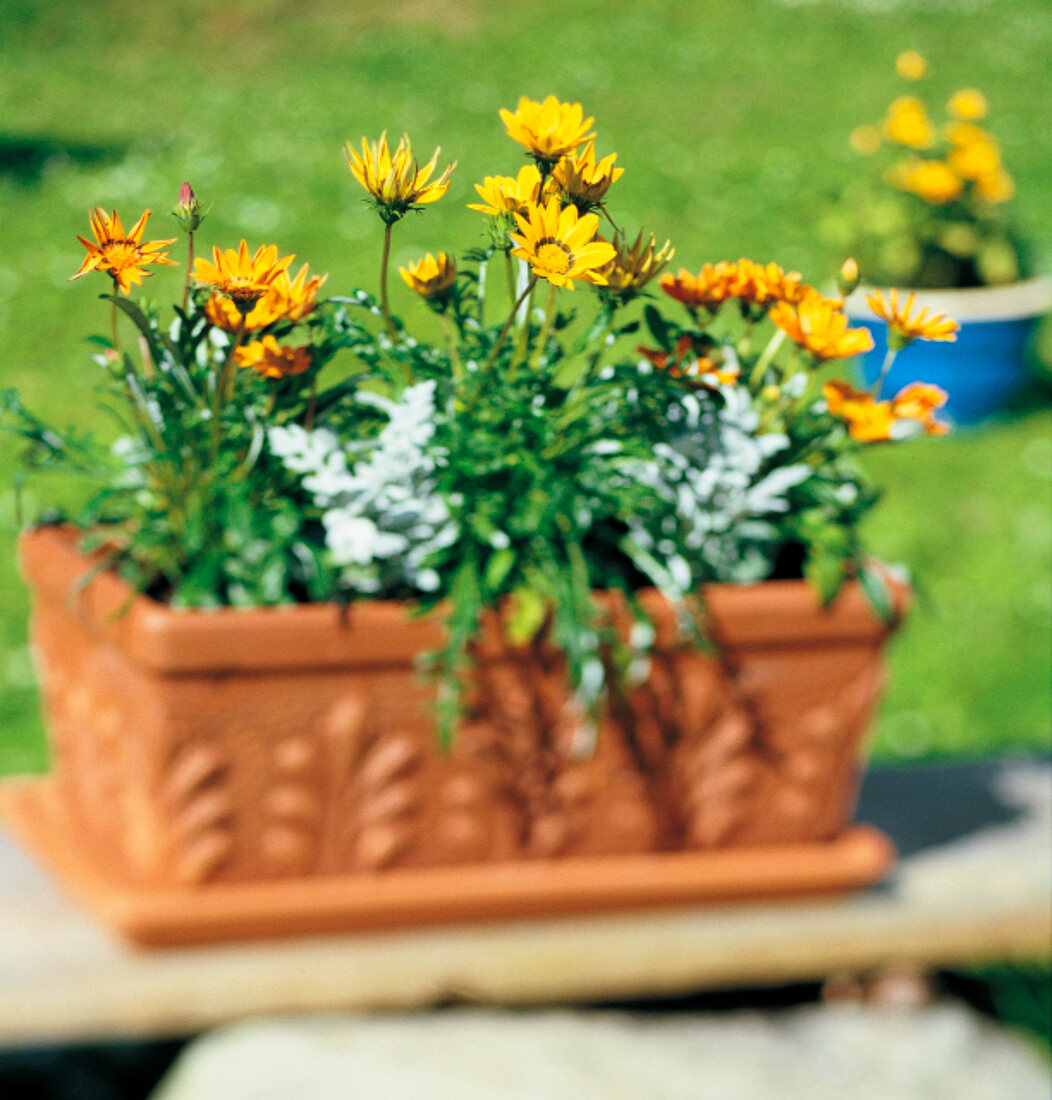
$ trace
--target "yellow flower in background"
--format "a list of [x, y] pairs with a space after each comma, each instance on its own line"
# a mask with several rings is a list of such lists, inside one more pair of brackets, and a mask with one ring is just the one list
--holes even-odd
[[436, 298], [444, 294], [453, 286], [456, 276], [456, 264], [445, 252], [439, 252], [437, 259], [429, 253], [421, 260], [399, 269], [400, 276], [412, 290], [426, 299]]
[[561, 209], [558, 199], [550, 198], [544, 206], [532, 206], [525, 217], [521, 214], [514, 214], [520, 234], [511, 234], [511, 239], [518, 246], [510, 253], [530, 263], [534, 273], [556, 286], [573, 287], [574, 279], [601, 285], [606, 281], [598, 271], [616, 255], [616, 249], [607, 242], [596, 239], [599, 218], [594, 214], [580, 215], [573, 205]]
[[1002, 169], [987, 175], [979, 177], [975, 182], [975, 193], [984, 201], [995, 204], [1005, 202], [1012, 198], [1015, 193], [1015, 186], [1012, 177]]
[[612, 184], [622, 175], [624, 170], [615, 166], [616, 154], [611, 154], [597, 162], [595, 158], [594, 143], [590, 141], [583, 149], [570, 154], [559, 161], [552, 170], [552, 179], [566, 200], [575, 204], [581, 212], [586, 212], [601, 203]]
[[900, 53], [895, 60], [896, 70], [901, 78], [911, 81], [919, 81], [925, 77], [927, 70], [927, 62], [924, 56], [917, 51], [912, 49]]
[[75, 280], [94, 270], [110, 275], [121, 292], [127, 295], [132, 285], [141, 285], [142, 279], [152, 274], [144, 269], [147, 264], [176, 265], [163, 250], [175, 242], [174, 238], [143, 243], [141, 239], [150, 210], [144, 212], [127, 234], [115, 210], [110, 217], [101, 207], [95, 207], [88, 216], [95, 241], [90, 241], [78, 235], [78, 239], [88, 251], [79, 269], [69, 280]]
[[975, 121], [986, 117], [988, 107], [986, 99], [982, 92], [976, 89], [969, 88], [960, 90], [952, 95], [947, 104], [947, 111], [961, 121]]
[[515, 113], [503, 108], [499, 113], [509, 136], [521, 144], [539, 161], [550, 166], [585, 142], [595, 137], [594, 132], [588, 132], [594, 117], [584, 118], [581, 104], [562, 103], [552, 94], [541, 103], [521, 96]]
[[952, 170], [963, 179], [974, 180], [991, 175], [1000, 170], [1002, 162], [999, 146], [993, 139], [982, 139], [958, 145], [950, 152], [947, 162]]
[[599, 271], [609, 289], [620, 294], [625, 301], [636, 295], [667, 266], [676, 252], [668, 240], [658, 249], [655, 236], [651, 233], [646, 240], [641, 231], [632, 245], [628, 247], [626, 239], [617, 231], [612, 243], [617, 253]]
[[900, 307], [897, 289], [891, 288], [887, 302], [880, 290], [867, 294], [867, 302], [872, 311], [889, 325], [889, 347], [897, 349], [905, 346], [917, 338], [934, 341], [955, 341], [959, 325], [945, 315], [931, 312], [929, 308], [924, 308], [914, 314], [915, 294], [911, 293]]
[[914, 97], [900, 97], [891, 104], [882, 125], [883, 136], [892, 142], [916, 149], [929, 148], [934, 142], [935, 134], [922, 101]]
[[882, 142], [880, 131], [872, 125], [861, 125], [854, 129], [849, 136], [849, 143], [853, 150], [862, 155], [871, 155], [877, 152], [881, 146]]
[[939, 387], [929, 383], [916, 382], [906, 385], [891, 401], [891, 411], [897, 419], [914, 420], [922, 424], [927, 435], [945, 435], [949, 429], [947, 424], [935, 418], [934, 412], [946, 404], [948, 397], [947, 393]]
[[900, 172], [891, 176], [891, 182], [900, 189], [912, 192], [929, 203], [941, 205], [956, 199], [963, 191], [963, 180], [946, 162], [935, 160], [917, 160], [903, 165]]
[[870, 393], [856, 390], [844, 381], [831, 381], [823, 386], [823, 393], [830, 413], [846, 422], [850, 436], [861, 442], [877, 442], [892, 439], [891, 432], [896, 419], [889, 401], [877, 401]]
[[495, 217], [505, 214], [524, 213], [530, 205], [535, 205], [541, 200], [541, 175], [535, 164], [527, 164], [522, 167], [515, 178], [505, 176], [485, 177], [482, 184], [476, 184], [475, 188], [482, 200], [481, 204], [467, 204], [469, 208]]
[[353, 176], [374, 199], [377, 208], [384, 221], [390, 224], [400, 219], [406, 212], [419, 206], [437, 201], [446, 193], [456, 162], [447, 166], [438, 178], [431, 180], [441, 151], [438, 147], [429, 162], [421, 168], [413, 157], [408, 135], [404, 133], [393, 153], [389, 150], [385, 131], [378, 141], [370, 143], [363, 137], [361, 154], [347, 141], [345, 148], [345, 157]]
[[287, 270], [282, 270], [243, 320], [236, 306], [220, 292], [213, 293], [205, 304], [204, 312], [212, 324], [232, 333], [239, 331], [254, 332], [283, 320], [297, 322], [308, 316], [315, 308], [318, 291], [327, 279], [327, 275], [308, 277], [309, 265], [304, 264], [294, 279], [290, 279]]
[[312, 361], [310, 349], [303, 347], [279, 346], [274, 336], [266, 335], [260, 340], [234, 350], [234, 359], [239, 367], [253, 369], [262, 376], [269, 379], [278, 379], [302, 374], [310, 368]]
[[851, 357], [869, 351], [873, 346], [872, 336], [866, 328], [850, 329], [840, 301], [827, 298], [812, 290], [795, 303], [780, 301], [770, 311], [770, 319], [798, 345], [820, 361]]
[[213, 261], [209, 262], [200, 258], [196, 259], [194, 277], [198, 283], [214, 286], [217, 291], [232, 300], [242, 316], [247, 316], [292, 262], [294, 254], [278, 259], [276, 245], [262, 246], [250, 257], [246, 241], [242, 239], [238, 250], [228, 249], [224, 252], [213, 246]]

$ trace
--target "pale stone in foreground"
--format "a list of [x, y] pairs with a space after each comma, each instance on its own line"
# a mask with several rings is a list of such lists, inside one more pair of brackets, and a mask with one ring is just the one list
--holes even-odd
[[316, 1100], [412, 1100], [438, 1097], [464, 1100], [882, 1100], [1049, 1100], [1050, 1070], [1030, 1045], [956, 1003], [942, 1003], [918, 1011], [884, 1010], [864, 1005], [809, 1006], [777, 1012], [740, 1011], [726, 1014], [634, 1016], [615, 1012], [445, 1010], [418, 1014], [253, 1021], [220, 1029], [190, 1044], [152, 1100], [281, 1100], [304, 1096]]

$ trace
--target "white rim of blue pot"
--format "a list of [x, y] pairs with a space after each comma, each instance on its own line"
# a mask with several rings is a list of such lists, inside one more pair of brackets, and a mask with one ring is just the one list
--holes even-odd
[[[1052, 310], [1052, 278], [1043, 276], [1001, 286], [960, 289], [920, 289], [898, 288], [900, 306], [911, 292], [916, 295], [916, 306], [945, 314], [959, 322], [1006, 321], [1038, 317]], [[846, 313], [853, 318], [866, 321], [879, 320], [867, 304], [866, 295], [880, 288], [887, 300], [888, 288], [861, 286], [846, 300]]]

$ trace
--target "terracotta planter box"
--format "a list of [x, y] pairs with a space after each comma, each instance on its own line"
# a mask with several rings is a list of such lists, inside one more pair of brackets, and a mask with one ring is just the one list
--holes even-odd
[[[578, 752], [581, 721], [563, 687], [558, 656], [541, 645], [510, 649], [492, 631], [484, 638], [471, 711], [448, 754], [437, 749], [428, 689], [415, 660], [442, 640], [438, 620], [413, 618], [398, 604], [319, 605], [249, 611], [179, 612], [133, 594], [117, 576], [102, 573], [83, 586], [88, 566], [69, 531], [42, 527], [22, 537], [22, 567], [34, 594], [33, 630], [53, 751], [53, 776], [7, 788], [3, 812], [15, 829], [123, 932], [145, 942], [651, 904], [851, 886], [880, 877], [891, 857], [883, 837], [850, 824], [859, 772], [859, 746], [880, 691], [886, 626], [877, 621], [858, 589], [850, 586], [827, 612], [801, 581], [713, 587], [704, 594], [723, 658], [668, 644], [668, 609], [654, 603], [660, 632], [648, 680], [602, 720], [594, 754]], [[787, 873], [794, 857], [805, 869], [799, 882]]]

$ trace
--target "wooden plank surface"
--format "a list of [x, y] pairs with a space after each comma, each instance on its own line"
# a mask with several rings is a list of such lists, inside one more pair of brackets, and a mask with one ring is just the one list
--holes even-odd
[[493, 1003], [582, 1002], [821, 978], [836, 970], [864, 971], [900, 960], [938, 968], [978, 960], [1047, 956], [1052, 948], [1052, 770], [1046, 762], [1018, 761], [972, 767], [873, 773], [864, 790], [860, 817], [888, 831], [905, 853], [888, 883], [862, 893], [830, 899], [739, 904], [350, 935], [233, 945], [140, 951], [125, 946], [91, 922], [8, 836], [0, 833], [0, 1042], [6, 1045], [135, 1036], [184, 1035], [249, 1014], [420, 1006], [456, 999]]

